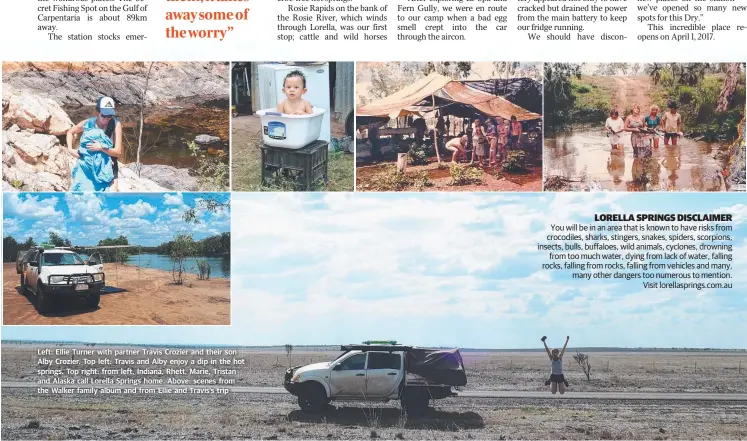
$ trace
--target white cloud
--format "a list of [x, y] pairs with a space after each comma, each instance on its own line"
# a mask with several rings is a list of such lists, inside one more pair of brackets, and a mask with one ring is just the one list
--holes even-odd
[[27, 218], [61, 217], [64, 214], [56, 209], [59, 199], [56, 197], [45, 198], [40, 200], [41, 196], [28, 193], [23, 195], [11, 193], [6, 193], [4, 199], [4, 207], [3, 211], [5, 216], [17, 216]]
[[141, 218], [156, 213], [157, 209], [149, 203], [139, 199], [136, 203], [130, 204], [120, 203], [120, 209], [124, 218]]
[[163, 195], [163, 205], [170, 206], [183, 206], [184, 204], [183, 195], [180, 191], [176, 193], [167, 193]]
[[747, 205], [741, 204], [737, 204], [733, 206], [721, 208], [714, 211], [715, 214], [732, 214], [732, 222], [735, 224], [740, 224], [747, 221]]
[[104, 223], [117, 216], [117, 210], [108, 210], [102, 196], [94, 194], [66, 193], [65, 200], [70, 216], [70, 220], [89, 224], [94, 223]]

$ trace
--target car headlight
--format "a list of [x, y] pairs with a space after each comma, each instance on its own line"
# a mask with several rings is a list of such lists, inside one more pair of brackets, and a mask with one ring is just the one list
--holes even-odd
[[95, 273], [97, 274], [93, 274], [93, 278], [95, 282], [99, 282], [103, 281], [104, 275], [103, 273]]
[[291, 382], [297, 382], [299, 380], [300, 376], [300, 374], [296, 374], [292, 377]]
[[49, 280], [49, 283], [52, 284], [63, 284], [64, 282], [64, 276], [51, 276]]

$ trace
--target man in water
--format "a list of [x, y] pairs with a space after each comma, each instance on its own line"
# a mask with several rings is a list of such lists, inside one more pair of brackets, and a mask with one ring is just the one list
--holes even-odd
[[669, 112], [664, 113], [661, 118], [661, 125], [665, 133], [664, 136], [665, 147], [669, 145], [669, 141], [671, 140], [673, 146], [677, 145], [678, 136], [681, 136], [683, 125], [681, 116], [678, 112], [678, 107], [676, 102], [669, 102]]

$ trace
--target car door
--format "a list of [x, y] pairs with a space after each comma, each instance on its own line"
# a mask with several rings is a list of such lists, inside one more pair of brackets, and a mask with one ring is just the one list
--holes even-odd
[[332, 369], [330, 376], [330, 387], [332, 395], [340, 397], [348, 396], [353, 397], [361, 397], [365, 396], [365, 386], [366, 372], [365, 368], [366, 360], [366, 353], [360, 353], [351, 356], [343, 360]]
[[87, 265], [90, 267], [88, 273], [103, 273], [103, 260], [99, 252], [95, 252], [90, 255], [87, 261]]
[[370, 397], [385, 397], [390, 395], [397, 389], [403, 371], [402, 366], [402, 355], [397, 353], [373, 352], [369, 352], [366, 373], [366, 394]]
[[35, 292], [37, 285], [39, 269], [39, 263], [40, 253], [37, 251], [32, 251], [30, 256], [26, 258], [25, 268], [26, 280], [28, 286]]

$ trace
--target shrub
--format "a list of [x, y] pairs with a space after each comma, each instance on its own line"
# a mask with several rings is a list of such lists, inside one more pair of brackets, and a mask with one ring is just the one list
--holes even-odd
[[467, 185], [475, 183], [482, 183], [482, 170], [475, 168], [458, 164], [452, 164], [450, 167], [450, 173], [452, 181], [450, 185]]
[[578, 93], [581, 94], [586, 94], [590, 92], [591, 90], [588, 86], [582, 85], [576, 89], [577, 94]]
[[587, 381], [590, 380], [590, 374], [592, 366], [591, 365], [588, 356], [582, 353], [578, 353], [573, 356], [574, 360], [579, 364], [587, 378]]
[[211, 266], [209, 262], [205, 259], [196, 259], [196, 263], [198, 268], [198, 280], [209, 280], [211, 273]]
[[521, 172], [526, 171], [529, 164], [527, 153], [523, 151], [510, 151], [505, 161], [503, 162], [502, 167], [504, 171], [512, 173], [517, 173]]

